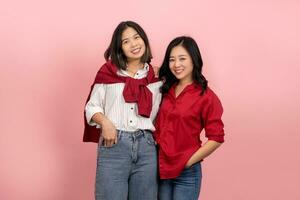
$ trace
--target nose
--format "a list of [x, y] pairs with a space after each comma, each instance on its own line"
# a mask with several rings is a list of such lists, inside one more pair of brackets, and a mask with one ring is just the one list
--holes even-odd
[[177, 59], [175, 59], [174, 62], [174, 67], [180, 67], [180, 61]]
[[135, 40], [132, 40], [131, 43], [131, 47], [135, 47], [137, 43]]

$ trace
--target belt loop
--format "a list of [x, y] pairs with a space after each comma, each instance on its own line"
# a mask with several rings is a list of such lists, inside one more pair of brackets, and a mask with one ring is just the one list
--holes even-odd
[[136, 140], [136, 134], [131, 134], [133, 141], [134, 143]]
[[118, 134], [117, 136], [119, 140], [123, 134], [123, 131], [121, 130], [117, 130]]
[[144, 138], [146, 137], [146, 133], [145, 130], [141, 129], [139, 130], [141, 131]]

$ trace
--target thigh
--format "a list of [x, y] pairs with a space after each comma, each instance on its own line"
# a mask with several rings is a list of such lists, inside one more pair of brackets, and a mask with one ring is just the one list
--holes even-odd
[[174, 180], [174, 187], [173, 192], [174, 200], [197, 200], [199, 196], [201, 184], [202, 174], [201, 165], [202, 164], [199, 163], [195, 164], [191, 167], [187, 169], [184, 169], [180, 176], [175, 179]]
[[164, 180], [160, 180], [159, 183], [158, 194], [159, 200], [173, 200], [173, 187], [172, 180], [166, 179]]
[[132, 168], [129, 180], [129, 200], [156, 200], [157, 198], [158, 181], [157, 170], [157, 153], [153, 138], [151, 134], [141, 136], [138, 140], [136, 152], [132, 152], [137, 154], [136, 161], [132, 163]]
[[126, 145], [126, 141], [119, 137], [118, 143], [110, 147], [103, 147], [100, 143], [98, 148], [97, 169], [96, 173], [95, 196], [96, 200], [127, 200], [128, 190], [128, 180], [130, 169], [130, 159], [128, 149], [129, 151], [128, 145]]

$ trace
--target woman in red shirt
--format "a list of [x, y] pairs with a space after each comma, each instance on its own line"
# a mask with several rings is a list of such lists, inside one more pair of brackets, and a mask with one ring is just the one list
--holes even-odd
[[[207, 85], [207, 81], [202, 74], [202, 60], [200, 52], [196, 42], [190, 37], [183, 36], [178, 37], [171, 41], [166, 51], [165, 57], [159, 73], [160, 78], [164, 80], [164, 84], [161, 88], [163, 98], [159, 112], [156, 121], [156, 128], [155, 137], [159, 147], [159, 172], [160, 176], [159, 195], [159, 200], [174, 200], [178, 199], [183, 200], [194, 200], [198, 199], [200, 191], [202, 174], [201, 169], [201, 161], [219, 147], [224, 141], [224, 136], [223, 123], [221, 119], [223, 111], [221, 103], [217, 96]], [[199, 136], [203, 129], [208, 140], [203, 146]]]

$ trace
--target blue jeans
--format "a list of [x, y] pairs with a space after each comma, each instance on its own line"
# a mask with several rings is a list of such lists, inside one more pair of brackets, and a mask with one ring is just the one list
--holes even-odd
[[158, 181], [157, 174], [157, 152], [154, 140], [150, 131], [141, 130], [134, 132], [117, 131], [118, 142], [111, 147], [105, 147], [99, 142], [98, 148], [97, 169], [96, 173], [95, 196], [95, 200], [157, 200]]
[[183, 170], [181, 174], [177, 177], [173, 179], [161, 179], [159, 185], [159, 200], [198, 200], [198, 196], [199, 198], [201, 184], [202, 174], [201, 164], [200, 163], [196, 163], [189, 168]]

